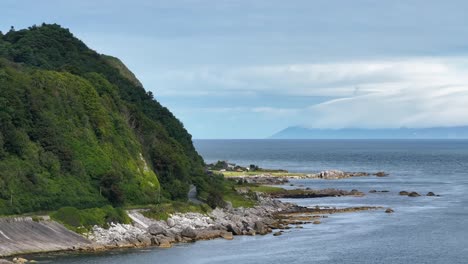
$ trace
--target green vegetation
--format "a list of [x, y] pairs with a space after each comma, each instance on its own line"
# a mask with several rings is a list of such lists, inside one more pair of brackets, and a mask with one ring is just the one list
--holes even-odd
[[250, 191], [255, 192], [259, 192], [268, 194], [277, 193], [285, 191], [285, 189], [278, 187], [270, 186], [266, 186], [260, 185], [258, 186], [251, 186], [247, 187]]
[[151, 218], [157, 220], [167, 220], [171, 214], [177, 213], [181, 213], [196, 212], [203, 214], [207, 214], [211, 210], [208, 206], [203, 204], [199, 205], [191, 203], [183, 202], [173, 202], [171, 203], [165, 203], [151, 206], [149, 210], [142, 212], [146, 217]]
[[298, 173], [286, 172], [279, 170], [274, 170], [262, 171], [264, 170], [256, 171], [219, 171], [213, 170], [212, 172], [219, 175], [223, 175], [227, 178], [231, 177], [252, 176], [254, 176], [262, 174], [268, 174], [269, 176], [276, 177], [293, 177], [295, 176], [302, 177], [307, 175], [304, 173]]
[[80, 210], [76, 208], [72, 207], [66, 207], [62, 208], [55, 212], [51, 214], [51, 218], [63, 224], [68, 228], [77, 232], [82, 233], [89, 231], [95, 225], [103, 227], [107, 227], [111, 223], [117, 223], [128, 224], [132, 221], [125, 212], [125, 211], [119, 208], [114, 208], [111, 206], [107, 206], [100, 208], [96, 208], [84, 209]]
[[5, 34], [0, 34], [0, 215], [17, 214], [44, 210], [50, 211], [69, 206], [80, 208], [99, 208], [106, 205], [125, 206], [140, 204], [154, 204], [164, 200], [185, 201], [190, 184], [196, 184], [202, 198], [216, 202], [222, 195], [222, 178], [205, 175], [203, 160], [193, 146], [190, 135], [169, 110], [158, 103], [151, 92], [146, 92], [132, 73], [117, 59], [99, 54], [89, 48], [65, 29], [55, 24], [51, 25], [45, 24], [18, 31], [11, 30]]
[[241, 194], [236, 190], [246, 185], [240, 185], [235, 181], [227, 180], [225, 181], [224, 182], [224, 200], [232, 203], [233, 207], [241, 207], [248, 208], [252, 207], [256, 205], [256, 200], [252, 197], [251, 197], [253, 193], [252, 192], [248, 192], [244, 195]]

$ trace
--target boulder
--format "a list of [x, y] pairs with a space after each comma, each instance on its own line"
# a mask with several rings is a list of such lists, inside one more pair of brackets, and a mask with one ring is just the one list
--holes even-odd
[[374, 190], [370, 190], [369, 193], [376, 193], [378, 191]]
[[416, 192], [412, 192], [407, 195], [410, 197], [415, 197], [422, 196]]
[[189, 237], [187, 238], [195, 239], [197, 236], [197, 232], [193, 229], [189, 227], [186, 228], [182, 231], [180, 235], [184, 237]]
[[313, 224], [321, 224], [321, 221], [317, 220], [313, 221]]
[[274, 236], [278, 236], [282, 235], [282, 232], [280, 231], [276, 232], [272, 235]]
[[221, 237], [222, 231], [218, 230], [204, 229], [206, 230], [201, 230], [197, 232], [196, 240], [207, 240]]
[[7, 260], [1, 259], [0, 259], [0, 264], [11, 264], [14, 263]]
[[171, 228], [175, 226], [176, 224], [174, 220], [175, 219], [170, 218], [168, 220], [167, 218], [166, 224]]
[[232, 232], [223, 232], [221, 236], [223, 236], [221, 237], [227, 240], [231, 240], [233, 239], [233, 235]]
[[152, 244], [151, 239], [149, 236], [140, 234], [138, 235], [137, 235], [136, 239], [138, 240], [140, 244], [146, 246], [150, 246]]
[[167, 234], [167, 230], [159, 224], [157, 223], [154, 224], [148, 227], [147, 232], [152, 235], [154, 236], [159, 235], [165, 235]]
[[257, 233], [262, 235], [267, 234], [268, 231], [266, 226], [265, 225], [262, 221], [256, 221], [254, 225], [254, 229], [256, 232]]
[[242, 235], [242, 230], [234, 224], [232, 223], [231, 223], [227, 225], [227, 231], [232, 232], [234, 236], [235, 235]]
[[159, 247], [162, 248], [171, 248], [172, 246], [172, 245], [169, 240], [165, 239], [161, 239], [159, 242]]
[[428, 196], [434, 196], [436, 195], [432, 192], [429, 192], [425, 195]]
[[29, 262], [28, 261], [27, 259], [19, 257], [13, 259], [13, 263], [17, 264], [21, 264]]
[[394, 210], [391, 208], [387, 208], [385, 211], [385, 213], [394, 213]]
[[406, 196], [410, 194], [406, 191], [401, 191], [400, 190], [399, 195]]

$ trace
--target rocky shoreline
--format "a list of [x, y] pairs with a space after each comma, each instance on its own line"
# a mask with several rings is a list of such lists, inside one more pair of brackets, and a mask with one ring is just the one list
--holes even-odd
[[[175, 214], [166, 220], [157, 221], [152, 219], [147, 218], [143, 215], [141, 210], [134, 210], [129, 212], [129, 216], [133, 219], [135, 224], [131, 225], [114, 224], [108, 229], [95, 227], [87, 236], [96, 246], [90, 250], [96, 250], [127, 247], [138, 247], [157, 246], [165, 248], [171, 247], [175, 243], [184, 243], [193, 242], [199, 240], [206, 240], [218, 238], [231, 239], [235, 236], [240, 235], [264, 235], [270, 233], [276, 229], [286, 229], [289, 222], [293, 219], [292, 215], [306, 212], [310, 209], [290, 203], [285, 203], [269, 198], [262, 198], [258, 205], [252, 208], [234, 208], [229, 205], [225, 208], [218, 208], [206, 215], [195, 213]], [[283, 214], [288, 214], [288, 217], [282, 217]]]
[[[300, 227], [304, 224], [320, 224], [322, 218], [327, 218], [329, 214], [381, 209], [380, 207], [363, 207], [341, 208], [318, 207], [311, 208], [299, 206], [295, 204], [282, 202], [276, 199], [259, 195], [258, 200], [258, 205], [252, 208], [234, 208], [229, 204], [224, 208], [217, 208], [207, 214], [195, 213], [173, 214], [168, 219], [158, 221], [145, 217], [142, 210], [131, 210], [127, 212], [134, 224], [113, 224], [107, 229], [95, 226], [89, 233], [85, 234], [79, 244], [62, 247], [56, 249], [50, 248], [44, 248], [41, 252], [64, 251], [92, 252], [123, 248], [137, 248], [152, 247], [169, 248], [176, 243], [188, 243], [200, 240], [207, 240], [221, 238], [230, 240], [239, 235], [263, 235], [274, 232], [275, 236], [281, 235], [283, 231], [294, 225]], [[59, 224], [50, 220], [40, 220], [37, 224], [57, 225]], [[16, 257], [14, 263], [23, 263], [27, 259]], [[4, 256], [19, 255], [21, 251], [15, 253], [2, 255]], [[12, 263], [4, 261], [0, 263]]]

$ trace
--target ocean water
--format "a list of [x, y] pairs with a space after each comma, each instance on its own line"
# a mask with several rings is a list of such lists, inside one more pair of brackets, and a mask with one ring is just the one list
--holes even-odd
[[[290, 229], [277, 238], [271, 235], [250, 237], [237, 237], [232, 241], [221, 240], [201, 241], [191, 244], [181, 244], [169, 249], [151, 249], [114, 251], [100, 254], [50, 255], [38, 258], [40, 262], [100, 264], [115, 263], [162, 263], [166, 264], [187, 263], [199, 264], [212, 263], [227, 264], [286, 263], [290, 264], [327, 263], [468, 263], [468, 141], [445, 141], [427, 140], [415, 141], [401, 140], [395, 141], [361, 140], [197, 140], [194, 145], [207, 162], [226, 160], [243, 165], [256, 164], [266, 168], [279, 168], [300, 172], [315, 172], [328, 169], [375, 172], [384, 171], [390, 173], [388, 177], [367, 177], [337, 180], [294, 180], [292, 188], [336, 188], [348, 190], [355, 189], [366, 192], [365, 197], [343, 197], [290, 200], [302, 205], [309, 206], [320, 205], [342, 207], [363, 205], [390, 207], [396, 211], [392, 214], [386, 214], [382, 210], [330, 215], [319, 225], [304, 225], [304, 229]], [[442, 196], [411, 198], [397, 195], [400, 190], [416, 191], [422, 194], [432, 191]], [[367, 193], [372, 189], [390, 191], [387, 193]]]

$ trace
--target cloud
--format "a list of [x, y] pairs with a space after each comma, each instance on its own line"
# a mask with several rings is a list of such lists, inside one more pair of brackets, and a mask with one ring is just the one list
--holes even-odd
[[[185, 95], [188, 87], [193, 87], [196, 96], [202, 94], [211, 96], [232, 94], [237, 101], [250, 94], [264, 94], [287, 98], [294, 96], [324, 96], [338, 98], [318, 104], [312, 104], [308, 107], [298, 108], [264, 107], [260, 106], [247, 109], [222, 109], [227, 112], [238, 111], [257, 113], [274, 117], [299, 116], [302, 124], [311, 127], [331, 127], [335, 128], [348, 127], [418, 127], [464, 125], [468, 124], [468, 59], [442, 58], [419, 58], [411, 59], [348, 62], [340, 63], [275, 65], [228, 68], [202, 68], [191, 72], [177, 71], [167, 72], [157, 77], [165, 80], [169, 83], [178, 79], [178, 84], [183, 84]], [[176, 95], [181, 91], [171, 88], [167, 94]]]

